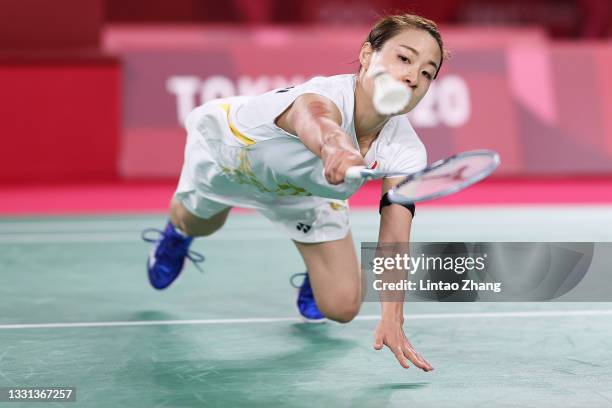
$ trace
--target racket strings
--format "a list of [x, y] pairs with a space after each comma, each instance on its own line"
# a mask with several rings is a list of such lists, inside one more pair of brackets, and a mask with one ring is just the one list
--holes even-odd
[[495, 170], [499, 164], [499, 156], [494, 151], [474, 151], [459, 154], [443, 161], [434, 163], [423, 171], [407, 178], [391, 190], [390, 198], [391, 202], [402, 203], [424, 201], [442, 197], [455, 193], [483, 179]]

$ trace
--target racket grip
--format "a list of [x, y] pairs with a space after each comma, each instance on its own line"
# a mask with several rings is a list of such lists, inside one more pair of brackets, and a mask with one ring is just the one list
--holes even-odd
[[345, 174], [345, 180], [348, 181], [353, 181], [360, 180], [363, 178], [362, 171], [367, 167], [363, 166], [353, 166], [348, 168]]

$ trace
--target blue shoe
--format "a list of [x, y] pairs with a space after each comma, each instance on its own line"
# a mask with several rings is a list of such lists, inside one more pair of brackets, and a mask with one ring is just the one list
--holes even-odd
[[[200, 254], [189, 250], [193, 237], [189, 237], [177, 231], [171, 222], [168, 222], [164, 231], [156, 229], [144, 229], [141, 236], [144, 241], [156, 244], [149, 255], [147, 267], [149, 279], [152, 286], [156, 289], [164, 289], [170, 285], [179, 275], [183, 268], [186, 258], [191, 260], [198, 269], [202, 271], [198, 263], [204, 261], [204, 257]], [[152, 238], [146, 235], [151, 232], [159, 233], [160, 237]]]
[[[299, 289], [297, 301], [297, 306], [300, 313], [307, 323], [321, 323], [326, 320], [325, 316], [318, 309], [310, 283], [308, 273], [296, 273], [291, 278], [291, 285]], [[294, 283], [294, 278], [304, 275], [303, 283], [299, 286]]]

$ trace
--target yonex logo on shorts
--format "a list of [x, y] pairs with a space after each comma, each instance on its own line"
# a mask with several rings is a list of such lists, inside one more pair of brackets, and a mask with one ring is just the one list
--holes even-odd
[[308, 225], [300, 222], [300, 223], [297, 224], [296, 228], [301, 231], [305, 233], [305, 234], [313, 227], [310, 225]]

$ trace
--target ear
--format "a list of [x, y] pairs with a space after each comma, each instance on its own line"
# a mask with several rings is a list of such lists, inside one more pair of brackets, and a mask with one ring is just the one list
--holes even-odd
[[363, 69], [367, 71], [371, 62], [371, 59], [374, 51], [370, 43], [369, 42], [365, 42], [362, 46], [359, 55], [359, 61]]

